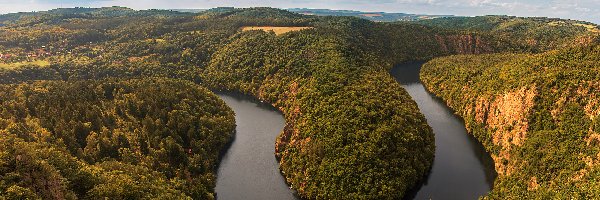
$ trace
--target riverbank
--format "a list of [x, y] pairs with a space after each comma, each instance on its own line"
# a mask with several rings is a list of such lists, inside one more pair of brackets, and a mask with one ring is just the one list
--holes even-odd
[[236, 93], [216, 93], [235, 112], [236, 126], [236, 136], [227, 150], [221, 159], [218, 171], [216, 191], [218, 199], [226, 200], [233, 199], [244, 199], [253, 200], [267, 199], [290, 200], [297, 199], [293, 190], [289, 188], [279, 170], [279, 164], [274, 156], [275, 150], [275, 140], [283, 128], [285, 122], [281, 113], [271, 106], [265, 103], [261, 103], [252, 97]]
[[400, 64], [393, 68], [390, 72], [399, 83], [406, 89], [409, 94], [416, 102], [420, 110], [425, 116], [435, 135], [435, 142], [436, 146], [435, 157], [432, 168], [429, 174], [421, 184], [414, 188], [406, 195], [404, 199], [439, 199], [443, 198], [454, 199], [476, 199], [487, 194], [492, 188], [495, 177], [494, 165], [490, 156], [479, 142], [466, 131], [463, 120], [458, 116], [438, 98], [426, 90], [419, 78], [419, 73], [423, 62], [412, 62], [414, 63]]

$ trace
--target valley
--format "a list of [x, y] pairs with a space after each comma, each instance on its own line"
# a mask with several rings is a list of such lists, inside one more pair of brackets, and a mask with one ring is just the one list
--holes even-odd
[[[0, 86], [3, 92], [0, 98], [0, 142], [8, 146], [0, 151], [0, 199], [87, 199], [132, 199], [155, 198], [198, 199], [265, 199], [324, 199], [481, 198], [496, 199], [531, 198], [576, 198], [593, 199], [600, 195], [598, 181], [598, 90], [598, 26], [588, 22], [553, 18], [496, 16], [438, 18], [405, 22], [376, 22], [349, 16], [324, 16], [304, 15], [274, 8], [214, 8], [195, 13], [164, 10], [135, 10], [123, 7], [101, 8], [63, 8], [41, 12], [0, 15]], [[424, 62], [421, 72], [416, 64], [393, 68], [397, 63]]]

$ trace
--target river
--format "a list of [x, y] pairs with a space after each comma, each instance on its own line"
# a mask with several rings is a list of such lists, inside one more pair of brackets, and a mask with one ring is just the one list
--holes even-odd
[[[417, 103], [421, 111], [434, 131], [436, 148], [434, 163], [430, 173], [421, 184], [408, 193], [405, 199], [475, 199], [488, 193], [491, 189], [496, 175], [491, 157], [485, 151], [483, 147], [476, 139], [466, 132], [462, 119], [454, 114], [442, 101], [426, 91], [419, 79], [419, 71], [422, 63], [409, 63], [396, 66], [391, 73]], [[293, 190], [289, 189], [279, 171], [279, 166], [274, 155], [275, 143], [276, 138], [284, 127], [285, 122], [282, 114], [269, 105], [258, 102], [253, 98], [248, 96], [228, 93], [219, 95], [236, 113], [237, 132], [235, 138], [230, 147], [222, 158], [218, 171], [216, 191], [218, 200], [260, 200], [275, 199], [279, 200], [298, 199]]]
[[284, 179], [279, 170], [279, 165], [275, 157], [275, 140], [283, 128], [285, 122], [282, 114], [269, 105], [258, 102], [253, 97], [237, 94], [227, 93], [218, 94], [235, 113], [236, 125], [236, 136], [228, 150], [223, 156], [218, 169], [216, 191], [218, 200], [281, 200], [296, 199], [294, 192], [286, 184]]
[[419, 76], [419, 72], [423, 63], [416, 62], [397, 65], [391, 72], [392, 76], [407, 90], [410, 95], [417, 103], [420, 110], [425, 116], [429, 125], [434, 129], [436, 149], [434, 162], [431, 171], [424, 181], [407, 195], [405, 199], [478, 199], [478, 197], [485, 195], [491, 190], [496, 175], [494, 169], [493, 161], [482, 145], [471, 135], [467, 133], [462, 119], [454, 114], [452, 110], [445, 105], [445, 103], [426, 90], [420, 81]]

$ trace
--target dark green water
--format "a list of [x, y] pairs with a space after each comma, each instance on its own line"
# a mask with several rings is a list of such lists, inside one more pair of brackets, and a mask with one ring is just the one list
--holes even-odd
[[222, 159], [218, 170], [216, 191], [218, 200], [281, 200], [296, 199], [293, 190], [288, 188], [283, 177], [280, 173], [278, 163], [275, 157], [275, 140], [280, 133], [284, 126], [285, 122], [282, 114], [277, 111], [269, 105], [258, 102], [251, 97], [237, 94], [218, 94], [234, 111], [236, 115], [236, 135], [234, 140]]
[[408, 63], [396, 66], [391, 73], [396, 79], [408, 92], [417, 103], [421, 112], [425, 115], [429, 125], [434, 129], [436, 147], [435, 158], [431, 171], [426, 180], [407, 195], [405, 199], [459, 199], [464, 200], [477, 199], [481, 196], [486, 195], [491, 189], [496, 175], [494, 169], [494, 165], [490, 156], [479, 142], [466, 131], [463, 120], [459, 117], [438, 98], [426, 90], [420, 81], [419, 76], [419, 72], [423, 63]]

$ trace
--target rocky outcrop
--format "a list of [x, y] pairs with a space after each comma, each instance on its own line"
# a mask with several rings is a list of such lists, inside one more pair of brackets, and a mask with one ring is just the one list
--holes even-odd
[[494, 199], [534, 199], [543, 198], [560, 199], [570, 198], [587, 199], [598, 199], [600, 186], [597, 181], [600, 170], [600, 84], [598, 80], [600, 47], [592, 45], [538, 54], [519, 55], [515, 54], [465, 55], [435, 59], [424, 65], [421, 74], [421, 79], [426, 87], [435, 94], [439, 96], [453, 109], [464, 118], [467, 129], [483, 144], [495, 162], [495, 168], [498, 174], [492, 192], [485, 198]]
[[493, 53], [494, 51], [490, 44], [486, 41], [481, 36], [474, 34], [459, 34], [455, 35], [451, 35], [445, 36], [436, 35], [435, 38], [442, 52], [449, 54], [474, 54]]
[[526, 139], [529, 126], [528, 115], [533, 107], [536, 94], [536, 86], [524, 87], [518, 90], [499, 95], [492, 98], [479, 97], [476, 104], [474, 113], [476, 122], [482, 124], [486, 124], [488, 130], [490, 131], [493, 145], [500, 147], [500, 152], [496, 155], [492, 154], [495, 164], [496, 171], [499, 175], [510, 174], [514, 168], [510, 166], [507, 161], [510, 160], [510, 150], [515, 146], [521, 146]]
[[[297, 122], [298, 118], [301, 114], [301, 111], [299, 105], [295, 105], [290, 108], [291, 110], [287, 116], [286, 123], [282, 132], [276, 141], [275, 150], [276, 157], [280, 160], [280, 163], [283, 163], [285, 161], [283, 157], [282, 151], [285, 149], [288, 144], [297, 142], [297, 140], [292, 138], [298, 137], [299, 131], [294, 127]], [[287, 91], [284, 95], [284, 102], [295, 102], [298, 92], [299, 88], [297, 82], [291, 82]], [[285, 107], [280, 107], [279, 110], [285, 110]]]

